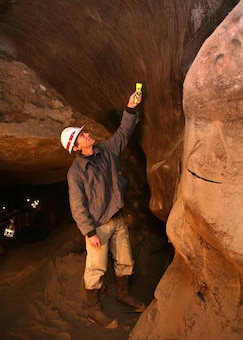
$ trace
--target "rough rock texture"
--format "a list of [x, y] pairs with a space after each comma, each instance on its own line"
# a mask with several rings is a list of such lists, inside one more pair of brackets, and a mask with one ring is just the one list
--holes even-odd
[[178, 196], [167, 223], [167, 233], [176, 250], [175, 258], [154, 293], [156, 298], [142, 316], [132, 333], [131, 339], [220, 339], [225, 340], [242, 339], [243, 335], [243, 213], [242, 205], [243, 193], [243, 162], [242, 158], [243, 146], [243, 129], [242, 125], [243, 111], [243, 0], [203, 44], [187, 75], [184, 84], [184, 107], [186, 122], [182, 174]]
[[[97, 140], [109, 135], [109, 133], [104, 127], [72, 109], [60, 95], [46, 83], [41, 81], [36, 74], [21, 62], [14, 61], [10, 62], [0, 58], [0, 91], [1, 95], [0, 100], [0, 139], [1, 147], [0, 151], [1, 167], [1, 185], [22, 183], [29, 184], [41, 184], [52, 183], [62, 181], [73, 157], [68, 155], [60, 144], [60, 132], [65, 127], [70, 125], [79, 126], [85, 124], [95, 136]], [[93, 127], [95, 124], [96, 127], [95, 132]]]

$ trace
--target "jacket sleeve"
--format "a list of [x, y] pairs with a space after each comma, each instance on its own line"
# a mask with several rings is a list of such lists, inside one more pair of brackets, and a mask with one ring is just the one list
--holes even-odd
[[76, 178], [75, 174], [68, 172], [67, 179], [68, 180], [69, 194], [70, 207], [72, 215], [77, 225], [81, 232], [84, 236], [94, 231], [94, 235], [96, 226], [93, 219], [89, 212], [87, 199], [84, 190], [84, 186], [80, 179]]
[[108, 147], [110, 151], [111, 151], [117, 156], [119, 155], [126, 146], [133, 132], [135, 127], [139, 120], [139, 115], [137, 114], [133, 114], [129, 113], [125, 110], [124, 109], [122, 119], [119, 127], [116, 131], [111, 138], [108, 139], [102, 144]]

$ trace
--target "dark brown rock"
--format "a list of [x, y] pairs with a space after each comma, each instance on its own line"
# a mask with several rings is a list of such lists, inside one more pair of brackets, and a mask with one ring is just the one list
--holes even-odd
[[0, 58], [1, 89], [0, 108], [0, 141], [1, 145], [0, 154], [1, 163], [0, 167], [1, 179], [1, 185], [22, 183], [29, 184], [43, 184], [59, 182], [64, 180], [66, 175], [67, 170], [74, 156], [68, 155], [60, 144], [60, 134], [63, 128], [71, 125], [78, 126], [85, 124], [96, 137], [98, 141], [109, 135], [108, 131], [102, 126], [81, 114], [76, 112], [56, 91], [47, 84], [39, 79], [38, 76], [25, 65], [19, 62], [14, 61], [10, 62]]

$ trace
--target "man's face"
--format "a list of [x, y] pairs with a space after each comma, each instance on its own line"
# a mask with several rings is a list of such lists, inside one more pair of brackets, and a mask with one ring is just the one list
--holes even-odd
[[82, 150], [91, 148], [95, 142], [95, 139], [91, 136], [89, 132], [87, 132], [84, 128], [79, 134], [76, 140], [75, 145], [76, 151], [82, 151]]

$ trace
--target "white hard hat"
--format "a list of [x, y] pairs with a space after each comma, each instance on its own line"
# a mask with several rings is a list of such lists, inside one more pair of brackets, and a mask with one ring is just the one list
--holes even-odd
[[80, 132], [83, 130], [84, 126], [84, 125], [81, 127], [68, 127], [63, 130], [61, 134], [61, 143], [64, 148], [65, 149], [71, 153], [76, 139]]

